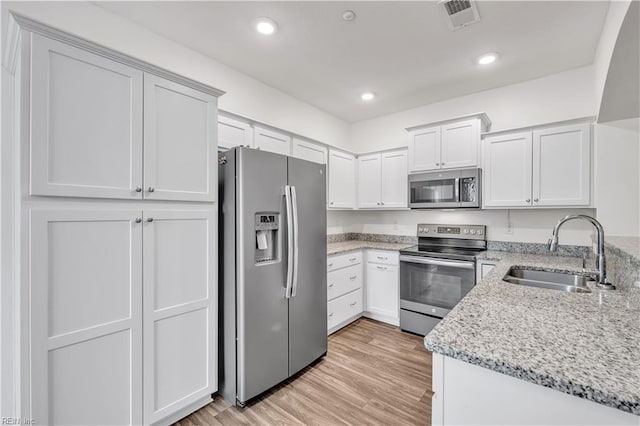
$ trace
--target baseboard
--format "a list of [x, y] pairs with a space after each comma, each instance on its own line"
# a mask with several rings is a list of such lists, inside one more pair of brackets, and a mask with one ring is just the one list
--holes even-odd
[[393, 317], [385, 315], [377, 314], [366, 311], [362, 313], [362, 316], [392, 325], [397, 326], [399, 326], [399, 318], [397, 317]]

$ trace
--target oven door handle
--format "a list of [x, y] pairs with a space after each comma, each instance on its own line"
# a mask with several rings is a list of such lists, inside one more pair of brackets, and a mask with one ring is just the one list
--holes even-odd
[[428, 258], [411, 256], [402, 255], [398, 257], [401, 262], [415, 263], [440, 266], [445, 266], [463, 269], [474, 269], [474, 262], [456, 262], [441, 260], [436, 260]]

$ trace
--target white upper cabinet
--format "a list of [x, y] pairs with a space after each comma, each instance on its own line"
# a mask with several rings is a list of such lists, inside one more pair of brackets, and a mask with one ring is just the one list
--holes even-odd
[[382, 187], [381, 164], [381, 154], [372, 154], [358, 157], [358, 208], [375, 208], [381, 206], [381, 191]]
[[410, 133], [409, 146], [409, 173], [441, 169], [448, 169], [479, 166], [479, 148], [481, 141], [481, 131], [487, 131], [491, 123], [486, 114], [482, 113], [445, 121], [425, 126], [417, 126], [405, 129]]
[[215, 201], [217, 192], [217, 175], [216, 171], [217, 151], [217, 101], [215, 97], [154, 75], [145, 74], [144, 109], [144, 198], [158, 200]]
[[590, 205], [590, 181], [591, 155], [590, 128], [589, 124], [582, 124], [533, 131], [533, 205], [546, 206]]
[[403, 149], [394, 151], [364, 155], [358, 157], [358, 208], [407, 208], [407, 151]]
[[407, 154], [406, 150], [383, 152], [382, 155], [381, 163], [382, 173], [381, 202], [383, 208], [407, 208], [408, 204]]
[[31, 121], [31, 143], [30, 192], [36, 195], [141, 199], [142, 179], [143, 73], [131, 67], [36, 34], [32, 34], [31, 57]]
[[484, 175], [483, 187], [484, 191], [484, 206], [494, 207], [531, 206], [532, 163], [532, 137], [530, 132], [525, 132], [488, 137], [483, 141], [484, 145], [483, 171]]
[[590, 205], [591, 155], [591, 137], [589, 124], [582, 123], [559, 127], [543, 128], [538, 130], [504, 134], [486, 137], [484, 141], [484, 207], [547, 207], [586, 206]]
[[472, 119], [459, 122], [443, 125], [441, 129], [441, 149], [440, 168], [449, 168], [470, 167], [478, 165], [478, 147], [480, 144], [480, 119]]
[[440, 168], [441, 128], [438, 126], [414, 131], [410, 133], [409, 148], [409, 172], [433, 170]]
[[321, 145], [293, 137], [292, 156], [297, 158], [322, 164], [327, 164], [327, 160], [328, 152], [327, 148]]
[[356, 158], [353, 155], [343, 152], [329, 149], [329, 185], [328, 208], [337, 208], [352, 209], [356, 207], [355, 197]]
[[257, 126], [254, 126], [254, 148], [279, 154], [286, 155], [291, 155], [291, 138], [289, 135]]
[[220, 115], [218, 117], [218, 148], [220, 149], [227, 150], [237, 146], [253, 146], [253, 129], [249, 123]]

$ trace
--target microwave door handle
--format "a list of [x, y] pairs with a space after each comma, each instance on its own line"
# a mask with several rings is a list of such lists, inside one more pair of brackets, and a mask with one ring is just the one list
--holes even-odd
[[452, 267], [463, 269], [474, 269], [474, 262], [456, 262], [441, 260], [436, 260], [427, 258], [401, 255], [398, 259], [402, 262], [414, 263], [421, 264]]
[[461, 179], [459, 178], [455, 178], [454, 189], [454, 198], [455, 202], [461, 202], [460, 193], [460, 185]]

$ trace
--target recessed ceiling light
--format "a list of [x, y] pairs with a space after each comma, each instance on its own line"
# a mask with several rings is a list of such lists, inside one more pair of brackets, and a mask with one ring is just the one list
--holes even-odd
[[370, 92], [366, 92], [361, 95], [361, 99], [365, 101], [370, 101], [374, 99], [375, 98], [375, 94]]
[[267, 18], [263, 17], [255, 20], [254, 24], [256, 31], [262, 34], [267, 35], [272, 35], [277, 31], [278, 27], [274, 20]]
[[347, 22], [352, 21], [356, 18], [356, 15], [354, 11], [352, 10], [345, 10], [342, 14], [342, 19]]
[[490, 53], [488, 53], [483, 55], [478, 58], [477, 59], [477, 63], [480, 65], [488, 65], [496, 61], [498, 57], [498, 54], [494, 52]]

